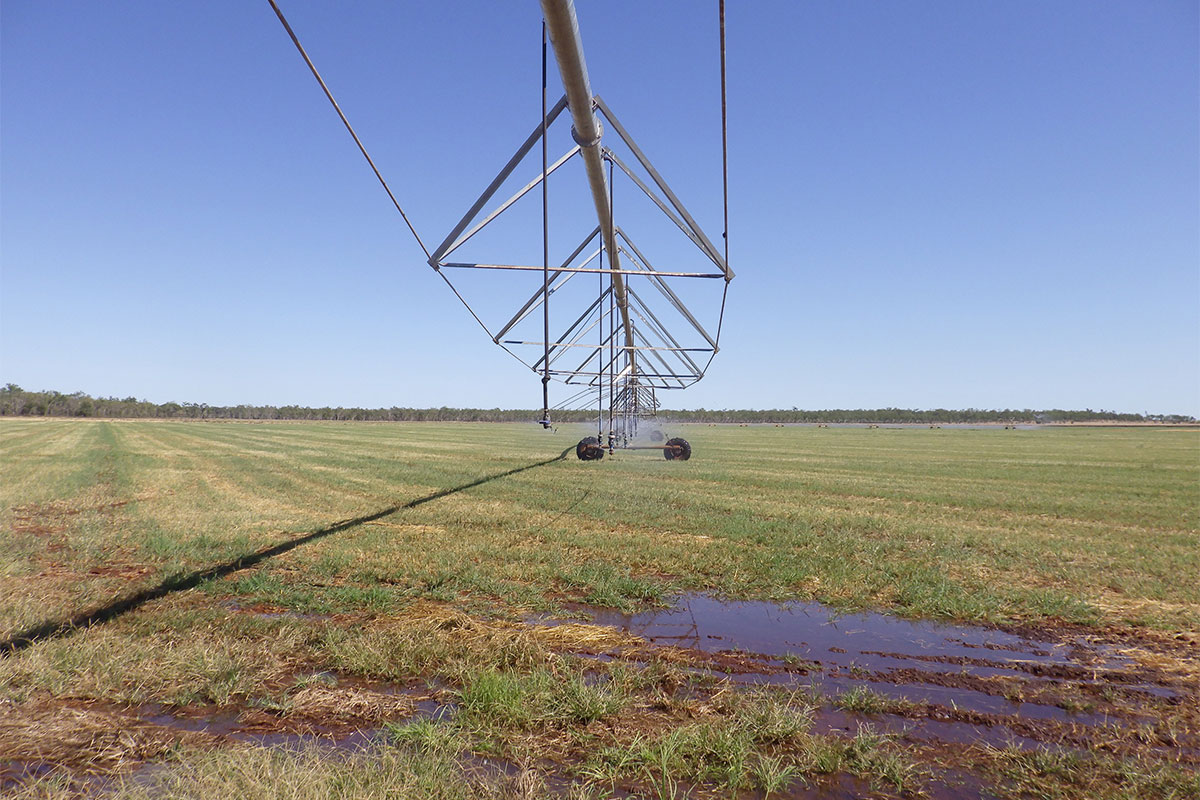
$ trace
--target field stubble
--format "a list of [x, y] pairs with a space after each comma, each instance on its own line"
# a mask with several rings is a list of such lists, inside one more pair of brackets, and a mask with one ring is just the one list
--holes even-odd
[[[0, 589], [0, 744], [7, 791], [51, 797], [103, 790], [117, 796], [329, 796], [335, 786], [345, 797], [640, 796], [801, 796], [818, 790], [877, 795], [1012, 796], [1197, 797], [1199, 666], [1200, 566], [1200, 433], [1168, 430], [920, 430], [688, 427], [697, 456], [683, 464], [631, 453], [591, 464], [557, 456], [583, 434], [504, 425], [278, 424], [0, 420], [3, 466]], [[998, 626], [1028, 643], [1029, 653], [889, 663], [886, 649], [777, 650], [744, 641], [664, 641], [646, 627], [592, 624], [595, 606], [633, 614], [691, 597], [698, 606], [715, 598], [758, 601], [818, 601], [846, 613], [874, 609], [909, 618]], [[1017, 665], [1042, 646], [1072, 653], [1053, 669]]]

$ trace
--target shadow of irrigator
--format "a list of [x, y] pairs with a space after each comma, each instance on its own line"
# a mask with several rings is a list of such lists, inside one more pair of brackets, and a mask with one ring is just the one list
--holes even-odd
[[168, 578], [156, 586], [147, 588], [98, 608], [78, 614], [68, 619], [47, 621], [18, 633], [0, 643], [0, 657], [7, 657], [39, 642], [65, 635], [79, 629], [108, 622], [145, 604], [177, 592], [194, 588], [207, 581], [220, 578], [254, 566], [306, 544], [332, 535], [436, 500], [483, 484], [564, 460], [574, 449], [573, 445], [555, 457], [477, 479], [468, 483], [434, 492], [403, 504], [399, 504], [365, 515], [337, 522], [327, 527], [236, 558], [230, 561], [206, 569]]

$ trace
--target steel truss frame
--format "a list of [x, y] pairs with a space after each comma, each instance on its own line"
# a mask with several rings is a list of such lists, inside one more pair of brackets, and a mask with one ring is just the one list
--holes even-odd
[[[453, 285], [448, 272], [474, 270], [547, 272], [548, 292], [540, 287], [495, 331], [478, 315], [459, 291], [455, 289], [492, 340], [535, 372], [568, 385], [586, 387], [566, 402], [589, 406], [599, 393], [601, 407], [609, 406], [609, 431], [620, 441], [636, 437], [639, 421], [656, 416], [659, 404], [654, 390], [682, 389], [701, 379], [719, 348], [720, 317], [713, 335], [671, 286], [674, 280], [721, 281], [721, 302], [734, 275], [722, 256], [610, 108], [596, 95], [591, 104], [644, 171], [640, 174], [607, 146], [599, 147], [602, 160], [627, 178], [668, 218], [697, 249], [710, 269], [670, 270], [658, 269], [610, 215], [608, 237], [600, 224], [593, 227], [566, 258], [552, 266], [455, 261], [454, 254], [572, 159], [582, 157], [583, 147], [577, 144], [511, 195], [485, 213], [485, 209], [569, 104], [565, 94], [548, 111], [544, 125], [540, 122], [430, 256], [428, 263]], [[570, 322], [547, 341], [508, 337], [512, 330], [551, 300], [550, 296], [580, 274], [604, 277], [592, 301]], [[704, 343], [690, 348], [664, 323], [663, 306], [672, 309]], [[536, 348], [539, 357], [527, 356], [517, 348]], [[609, 240], [615, 248], [615, 257], [609, 252]], [[617, 297], [619, 283], [624, 296]]]
[[[542, 114], [538, 125], [436, 249], [430, 253], [275, 1], [267, 1], [429, 261], [494, 342], [543, 377], [543, 426], [551, 427], [548, 383], [553, 379], [584, 388], [555, 408], [564, 408], [597, 390], [599, 437], [579, 443], [579, 458], [593, 460], [602, 438], [604, 397], [607, 390], [609, 416], [608, 449], [619, 435], [625, 445], [637, 433], [638, 421], [657, 415], [656, 389], [681, 389], [701, 379], [718, 350], [728, 285], [734, 276], [728, 265], [728, 195], [724, 0], [719, 0], [725, 248], [722, 256], [603, 100], [591, 91], [573, 0], [540, 0], [544, 18], [542, 49]], [[659, 270], [614, 220], [612, 181], [618, 167], [715, 267], [717, 271]], [[543, 189], [543, 266], [453, 261], [449, 257], [538, 186]], [[549, 260], [548, 177], [577, 156], [583, 160], [598, 224], [552, 272]], [[542, 271], [544, 284], [494, 333], [450, 279], [447, 270]], [[550, 337], [550, 296], [579, 274], [600, 275], [599, 295], [556, 337]], [[709, 333], [668, 282], [675, 280], [721, 280], [721, 301], [714, 336]], [[485, 207], [539, 142], [542, 146], [542, 172], [481, 218]], [[650, 298], [673, 309], [705, 343], [690, 348], [663, 322], [666, 316], [629, 284], [650, 284], [663, 299]], [[573, 146], [552, 165], [548, 163], [548, 130], [565, 109], [571, 111]], [[547, 35], [553, 49], [566, 94], [547, 109]], [[543, 313], [543, 341], [504, 338], [539, 307]], [[642, 175], [602, 143], [603, 130], [597, 111], [634, 156]], [[661, 448], [667, 458], [690, 458], [690, 445], [676, 438]], [[511, 348], [540, 345], [543, 355], [532, 364]], [[595, 344], [583, 342], [594, 330], [598, 336]], [[581, 351], [584, 359], [571, 368]]]

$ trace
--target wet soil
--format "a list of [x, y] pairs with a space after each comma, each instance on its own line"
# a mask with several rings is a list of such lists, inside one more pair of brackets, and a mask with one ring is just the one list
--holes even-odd
[[[146, 779], [158, 767], [154, 762], [179, 745], [219, 747], [241, 744], [292, 748], [317, 747], [332, 756], [362, 751], [382, 742], [385, 723], [426, 718], [438, 718], [454, 711], [444, 703], [445, 691], [421, 681], [399, 684], [365, 680], [327, 672], [296, 674], [290, 682], [306, 686], [292, 694], [290, 706], [276, 709], [202, 705], [172, 706], [157, 704], [129, 706], [93, 701], [61, 701], [23, 706], [0, 706], [0, 741], [5, 751], [0, 757], [0, 795], [31, 779], [64, 770], [85, 797], [109, 787], [117, 774]], [[66, 731], [54, 741], [47, 741], [46, 730]]]
[[[561, 649], [584, 658], [641, 662], [664, 660], [700, 677], [736, 687], [765, 685], [804, 689], [824, 696], [812, 732], [851, 738], [865, 725], [900, 738], [930, 771], [921, 791], [934, 799], [989, 796], [975, 762], [982, 747], [1082, 751], [1153, 757], [1191, 769], [1200, 768], [1200, 645], [1192, 635], [1062, 626], [1037, 628], [972, 627], [901, 619], [879, 614], [839, 614], [821, 605], [723, 601], [707, 595], [686, 595], [671, 608], [633, 613], [579, 606], [571, 608], [572, 619], [530, 619], [525, 623], [534, 630], [579, 623], [608, 630], [606, 637], [562, 637]], [[386, 722], [454, 715], [454, 691], [416, 678], [401, 685], [324, 672], [291, 675], [287, 708], [118, 706], [94, 702], [59, 702], [42, 709], [0, 707], [0, 732], [19, 742], [19, 726], [63, 725], [64, 716], [89, 741], [81, 756], [19, 748], [0, 756], [0, 792], [59, 767], [78, 777], [85, 792], [108, 785], [118, 773], [151, 780], [162, 756], [177, 745], [222, 746], [320, 747], [334, 757], [376, 746], [384, 740]], [[781, 796], [798, 798], [889, 796], [849, 775], [798, 780]], [[464, 769], [522, 785], [529, 775], [508, 762], [464, 755]], [[267, 616], [298, 616], [316, 622], [338, 622], [334, 617], [301, 614], [263, 605], [228, 605], [232, 612]], [[560, 777], [562, 765], [545, 764], [537, 776], [548, 794], [567, 795], [571, 783]], [[111, 746], [97, 755], [95, 735], [114, 737]]]
[[[1192, 635], [1068, 626], [1002, 628], [907, 620], [880, 614], [840, 614], [817, 603], [728, 602], [706, 595], [682, 596], [674, 607], [632, 613], [575, 606], [579, 618], [627, 633], [646, 645], [593, 654], [601, 657], [666, 658], [736, 684], [809, 687], [827, 697], [814, 731], [852, 736], [863, 723], [899, 736], [946, 764], [961, 762], [965, 753], [981, 746], [1030, 750], [1076, 749], [1120, 755], [1151, 755], [1192, 769], [1200, 765], [1200, 649]], [[951, 768], [929, 789], [939, 796], [980, 796], [956, 778]], [[867, 702], [853, 702], [859, 686], [871, 691]], [[558, 620], [538, 619], [535, 624], [557, 624]]]

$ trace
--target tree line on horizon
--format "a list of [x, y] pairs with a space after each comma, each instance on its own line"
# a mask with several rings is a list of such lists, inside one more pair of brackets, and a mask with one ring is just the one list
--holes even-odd
[[[267, 420], [407, 421], [530, 422], [539, 420], [541, 411], [528, 409], [428, 408], [392, 407], [388, 408], [277, 406], [263, 405], [212, 406], [207, 404], [167, 402], [159, 404], [133, 397], [93, 397], [82, 392], [28, 391], [10, 382], [0, 389], [0, 416], [40, 416], [63, 417]], [[1102, 410], [1026, 409], [841, 409], [805, 410], [793, 409], [703, 409], [661, 411], [660, 418], [677, 422], [728, 423], [871, 423], [883, 424], [984, 423], [1135, 422], [1196, 423], [1196, 417], [1176, 414], [1136, 414]], [[552, 417], [556, 423], [589, 422], [595, 418], [595, 409], [553, 411]]]

